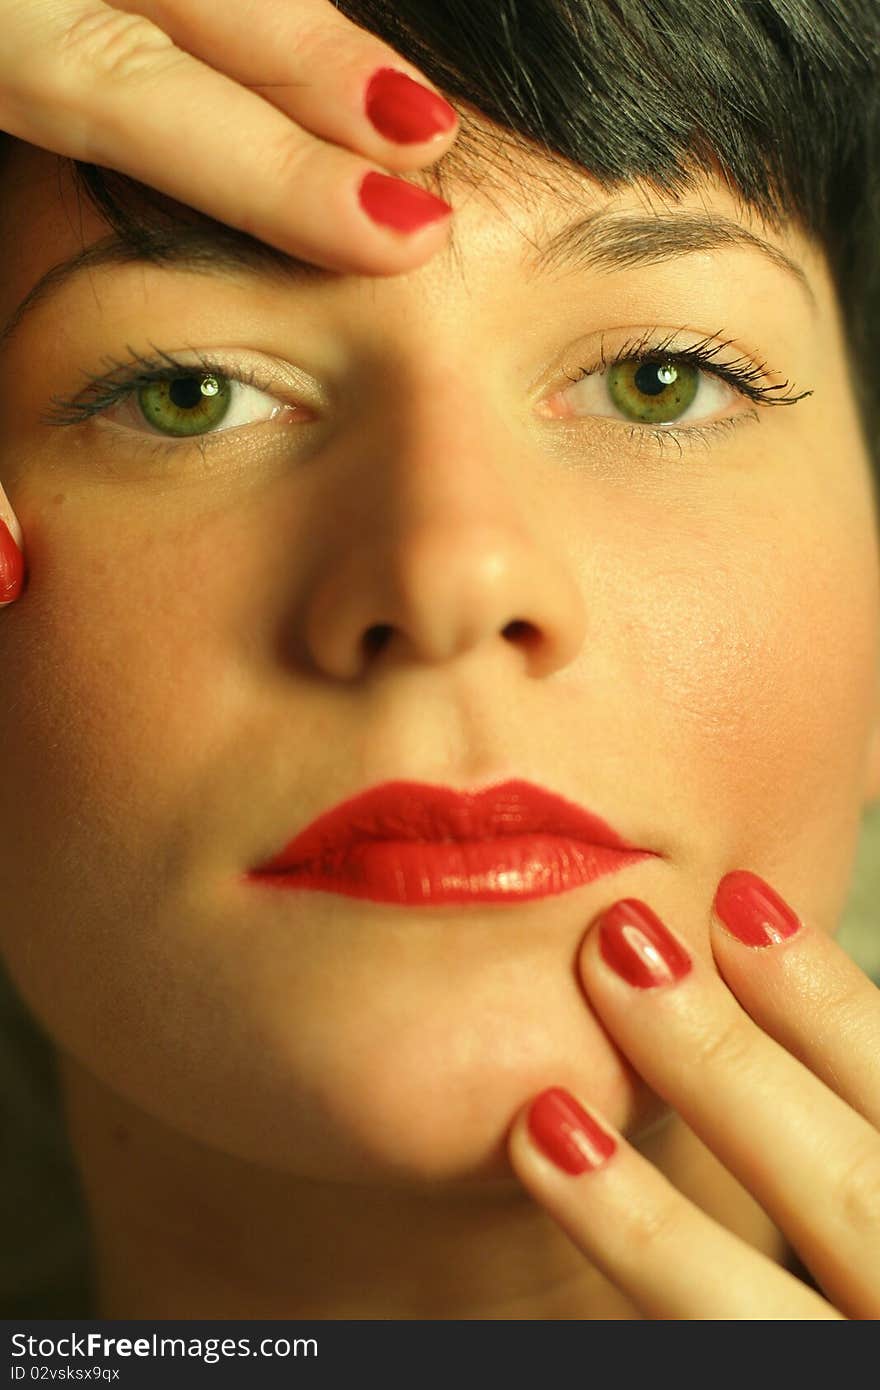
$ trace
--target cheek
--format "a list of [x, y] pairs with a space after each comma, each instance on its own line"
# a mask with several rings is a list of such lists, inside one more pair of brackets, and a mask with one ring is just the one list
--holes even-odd
[[[0, 632], [4, 681], [15, 696], [0, 707], [0, 741], [7, 754], [0, 791], [0, 886], [7, 900], [20, 905], [33, 931], [68, 938], [72, 917], [115, 923], [150, 916], [181, 855], [191, 847], [206, 768], [216, 765], [242, 729], [227, 708], [236, 691], [236, 664], [219, 659], [217, 633], [206, 635], [204, 613], [221, 611], [225, 595], [218, 582], [216, 604], [199, 567], [181, 571], [178, 546], [157, 526], [125, 531], [125, 517], [106, 517], [89, 531], [77, 516], [43, 525], [38, 514], [22, 519], [27, 542], [30, 580], [25, 602], [9, 615]], [[11, 961], [30, 959], [34, 948], [6, 916], [0, 942]]]
[[827, 483], [827, 464], [796, 498], [750, 512], [741, 505], [677, 536], [675, 568], [668, 567], [668, 550], [656, 568], [633, 575], [633, 590], [621, 600], [640, 619], [627, 632], [621, 679], [628, 689], [642, 688], [648, 731], [646, 748], [666, 805], [679, 808], [684, 838], [723, 868], [762, 866], [768, 874], [778, 867], [791, 890], [803, 892], [803, 905], [832, 930], [845, 903], [861, 818], [866, 753], [876, 712], [880, 624], [877, 541], [870, 497], [854, 468], [838, 494]]
[[[30, 582], [26, 603], [2, 634], [4, 673], [20, 697], [13, 708], [0, 712], [4, 742], [11, 751], [11, 784], [6, 784], [7, 814], [25, 787], [35, 818], [55, 822], [56, 846], [63, 854], [68, 835], [74, 844], [81, 831], [79, 809], [106, 843], [107, 852], [134, 836], [138, 819], [156, 820], [154, 797], [164, 798], [178, 787], [183, 757], [198, 752], [183, 734], [199, 715], [195, 706], [206, 686], [206, 654], [197, 639], [198, 623], [186, 594], [163, 592], [162, 573], [168, 574], [170, 557], [151, 541], [143, 542], [155, 558], [126, 566], [124, 543], [112, 560], [97, 547], [50, 541], [33, 522], [27, 527]], [[118, 819], [123, 804], [133, 832]]]

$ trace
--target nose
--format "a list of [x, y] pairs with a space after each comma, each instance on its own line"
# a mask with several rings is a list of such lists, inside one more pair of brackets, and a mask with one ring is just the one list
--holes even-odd
[[547, 489], [552, 459], [525, 436], [511, 440], [510, 428], [500, 423], [484, 403], [474, 404], [472, 385], [470, 407], [461, 391], [441, 399], [438, 393], [408, 413], [406, 424], [390, 432], [385, 411], [380, 426], [352, 449], [345, 471], [351, 483], [326, 511], [304, 615], [303, 636], [316, 669], [339, 680], [356, 681], [378, 666], [399, 663], [446, 663], [503, 644], [531, 676], [546, 676], [569, 664], [582, 647], [585, 630], [584, 603], [561, 538], [566, 505]]

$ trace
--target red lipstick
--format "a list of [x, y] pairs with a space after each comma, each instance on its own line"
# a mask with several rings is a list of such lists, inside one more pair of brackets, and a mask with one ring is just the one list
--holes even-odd
[[413, 781], [389, 781], [342, 803], [321, 815], [267, 862], [250, 871], [245, 878], [283, 889], [329, 892], [376, 901], [417, 906], [524, 901], [564, 893], [648, 856], [661, 857], [655, 852], [631, 846], [603, 820], [562, 797], [526, 781], [511, 780], [471, 793]]

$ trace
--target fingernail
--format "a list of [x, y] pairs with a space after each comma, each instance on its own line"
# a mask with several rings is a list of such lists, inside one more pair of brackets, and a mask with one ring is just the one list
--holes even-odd
[[718, 886], [714, 902], [714, 910], [728, 932], [746, 945], [760, 947], [777, 944], [795, 934], [802, 925], [799, 918], [781, 897], [760, 877], [748, 871], [740, 870], [725, 875]]
[[433, 195], [405, 181], [370, 171], [366, 174], [360, 185], [359, 195], [361, 204], [374, 222], [404, 232], [411, 232], [452, 212], [451, 206]]
[[22, 552], [5, 522], [0, 518], [0, 604], [12, 602], [19, 596], [22, 587], [24, 567]]
[[455, 110], [442, 98], [402, 72], [386, 66], [376, 71], [367, 86], [365, 96], [365, 108], [368, 118], [381, 135], [397, 143], [420, 143], [437, 134], [449, 132], [457, 119]]
[[598, 1168], [613, 1154], [617, 1146], [614, 1138], [598, 1125], [565, 1088], [553, 1087], [543, 1091], [533, 1102], [527, 1114], [527, 1127], [531, 1137], [541, 1152], [563, 1171], [573, 1175]]
[[691, 958], [651, 909], [639, 899], [625, 899], [615, 904], [602, 915], [599, 924], [599, 945], [602, 958], [626, 983], [639, 988], [651, 988], [676, 982], [688, 974], [691, 969]]

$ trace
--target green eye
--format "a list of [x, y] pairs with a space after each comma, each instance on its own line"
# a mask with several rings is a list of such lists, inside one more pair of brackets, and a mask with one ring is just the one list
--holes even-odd
[[213, 374], [178, 375], [172, 379], [153, 381], [141, 386], [137, 392], [138, 403], [147, 421], [161, 431], [183, 436], [194, 435], [219, 425], [229, 410], [232, 393], [232, 381]]
[[674, 420], [684, 413], [697, 394], [700, 372], [698, 368], [686, 363], [666, 361], [643, 361], [633, 360], [616, 363], [608, 372], [607, 385], [613, 403], [633, 420], [648, 423], [662, 423]]

